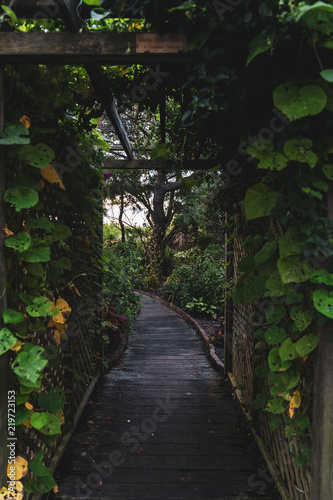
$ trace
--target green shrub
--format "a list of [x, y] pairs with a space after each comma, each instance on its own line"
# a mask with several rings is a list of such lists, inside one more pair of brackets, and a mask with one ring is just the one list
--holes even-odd
[[195, 247], [185, 252], [178, 252], [174, 257], [175, 267], [172, 273], [165, 283], [163, 290], [163, 294], [166, 299], [176, 304], [185, 309], [187, 307], [197, 313], [202, 314], [214, 315], [221, 311], [223, 300], [223, 291], [225, 286], [224, 252], [222, 246], [210, 244], [204, 252]]
[[110, 246], [104, 248], [104, 289], [105, 299], [115, 305], [120, 315], [125, 315], [131, 324], [139, 313], [140, 309], [141, 297], [134, 293], [133, 289], [141, 287], [142, 279], [142, 269], [140, 265], [141, 259], [141, 254], [140, 250], [134, 241], [129, 240], [125, 243], [117, 242]]

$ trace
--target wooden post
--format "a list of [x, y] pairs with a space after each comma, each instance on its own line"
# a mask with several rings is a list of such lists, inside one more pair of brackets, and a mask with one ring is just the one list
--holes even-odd
[[[232, 309], [233, 305], [232, 300], [225, 297], [224, 314], [224, 373], [225, 377], [228, 377], [228, 373], [232, 371], [232, 348], [233, 314]], [[225, 237], [225, 264], [230, 263], [225, 269], [225, 278], [226, 280], [231, 277], [232, 273], [232, 260], [229, 255], [228, 235], [226, 232]], [[225, 214], [225, 224], [227, 224], [229, 215]]]
[[[0, 486], [7, 486], [7, 476], [6, 472], [7, 468], [7, 429], [8, 381], [8, 357], [4, 353], [0, 358]], [[3, 198], [5, 187], [5, 153], [4, 146], [0, 146], [0, 327], [2, 327], [2, 312], [6, 307], [6, 261], [4, 241], [4, 233], [1, 229], [5, 227], [5, 213], [4, 209]], [[0, 65], [0, 132], [4, 130], [4, 108], [5, 104], [4, 83], [4, 71]]]
[[[311, 500], [333, 500], [333, 385], [332, 381], [333, 365], [333, 320], [329, 320], [318, 332], [319, 341], [316, 356], [313, 393], [314, 391], [313, 410], [313, 442], [312, 447], [313, 451], [312, 466]], [[331, 183], [328, 195], [328, 217], [331, 222], [333, 219], [333, 183]], [[331, 273], [333, 269], [328, 269]]]

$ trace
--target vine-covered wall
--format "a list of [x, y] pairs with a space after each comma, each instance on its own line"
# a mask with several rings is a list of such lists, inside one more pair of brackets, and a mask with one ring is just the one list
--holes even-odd
[[99, 334], [102, 310], [102, 279], [101, 275], [102, 219], [101, 161], [93, 134], [86, 134], [85, 119], [80, 119], [82, 107], [77, 108], [67, 78], [71, 75], [66, 69], [38, 67], [18, 68], [7, 66], [5, 70], [5, 129], [0, 134], [2, 166], [6, 173], [4, 188], [5, 224], [2, 228], [6, 253], [6, 283], [1, 293], [8, 303], [1, 310], [1, 332], [0, 353], [7, 364], [8, 382], [1, 385], [2, 396], [8, 397], [8, 417], [3, 420], [12, 448], [1, 447], [3, 481], [0, 498], [22, 498], [23, 492], [30, 493], [57, 488], [52, 474], [47, 468], [63, 435], [73, 424], [76, 412], [91, 383], [102, 368], [102, 347]]

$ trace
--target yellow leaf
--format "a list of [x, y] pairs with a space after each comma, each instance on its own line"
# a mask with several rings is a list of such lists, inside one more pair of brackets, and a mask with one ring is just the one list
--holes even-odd
[[8, 463], [7, 470], [7, 475], [11, 480], [16, 481], [26, 476], [26, 475], [28, 471], [28, 464], [27, 460], [22, 457], [18, 456], [15, 459], [15, 463], [13, 464]]
[[[0, 491], [0, 500], [22, 500], [23, 498], [24, 493], [23, 489], [23, 485], [20, 481], [16, 481], [14, 486], [13, 484], [13, 491], [10, 490], [5, 487], [1, 488]], [[11, 486], [12, 486], [10, 482], [9, 484]]]
[[82, 297], [81, 293], [79, 291], [75, 286], [74, 289], [74, 290], [79, 297]]
[[41, 174], [45, 180], [46, 179], [49, 182], [53, 184], [54, 183], [58, 183], [60, 188], [64, 190], [65, 190], [65, 187], [63, 183], [59, 177], [58, 174], [55, 169], [51, 164], [49, 164], [43, 169], [41, 169]]
[[54, 330], [53, 335], [53, 337], [57, 344], [61, 344], [61, 336], [58, 330]]
[[6, 237], [8, 237], [14, 235], [14, 233], [10, 230], [8, 228], [7, 223], [4, 228], [3, 229], [3, 230], [6, 235]]
[[307, 355], [301, 358], [303, 362], [307, 362], [305, 361], [307, 360], [309, 356]]
[[300, 407], [301, 403], [301, 396], [299, 391], [295, 391], [293, 394], [293, 396], [291, 399], [289, 407], [289, 415], [292, 419], [295, 413], [295, 409]]
[[53, 488], [53, 492], [56, 493], [58, 493], [59, 489], [58, 486], [54, 486]]
[[31, 414], [23, 423], [23, 425], [29, 428], [32, 428], [31, 419]]
[[56, 323], [65, 324], [71, 312], [71, 309], [69, 305], [65, 300], [60, 298], [56, 302], [55, 307], [60, 310], [59, 314], [55, 316], [53, 316], [53, 321]]
[[29, 117], [25, 115], [23, 115], [20, 119], [20, 121], [24, 126], [27, 130], [28, 129], [31, 127], [31, 121]]
[[293, 394], [292, 400], [295, 407], [295, 408], [299, 408], [301, 404], [301, 396], [299, 391], [295, 391]]
[[13, 351], [19, 351], [24, 343], [20, 341], [17, 341], [16, 344], [15, 344], [9, 348]]
[[25, 406], [28, 410], [33, 410], [33, 405], [31, 405], [28, 401], [27, 403], [26, 401]]
[[67, 329], [67, 325], [65, 324], [58, 323], [51, 319], [48, 324], [48, 327], [53, 328], [59, 332], [60, 334], [64, 334], [66, 329]]

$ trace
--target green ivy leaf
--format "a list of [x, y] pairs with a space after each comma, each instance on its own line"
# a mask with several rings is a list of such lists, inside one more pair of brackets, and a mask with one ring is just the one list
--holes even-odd
[[258, 55], [265, 52], [271, 47], [273, 42], [272, 37], [272, 35], [269, 35], [265, 32], [260, 32], [249, 44], [249, 54], [246, 61], [246, 65], [248, 66], [251, 61]]
[[47, 476], [52, 475], [51, 471], [42, 463], [44, 457], [44, 453], [45, 452], [41, 451], [36, 454], [36, 455], [34, 460], [30, 461], [29, 466], [29, 467], [33, 473], [34, 474], [38, 477], [43, 476]]
[[282, 282], [281, 276], [278, 270], [277, 270], [270, 275], [266, 282], [266, 289], [269, 290], [265, 293], [265, 297], [276, 297], [285, 295], [287, 292], [287, 286], [284, 284]]
[[311, 283], [322, 283], [331, 286], [333, 286], [333, 274], [329, 273], [328, 273], [326, 269], [321, 269], [316, 271], [311, 274], [310, 279]]
[[295, 329], [299, 332], [303, 331], [309, 326], [312, 321], [312, 319], [311, 315], [308, 311], [304, 311], [301, 305], [294, 305], [291, 309], [290, 313], [290, 317], [294, 322]]
[[297, 415], [295, 419], [295, 422], [301, 431], [302, 432], [307, 428], [310, 426], [310, 418], [305, 415]]
[[265, 394], [258, 394], [257, 398], [254, 401], [252, 405], [252, 409], [254, 410], [258, 410], [263, 408], [266, 404], [267, 400], [267, 398]]
[[290, 305], [300, 303], [304, 298], [304, 294], [301, 292], [297, 292], [296, 290], [292, 289], [287, 293], [286, 300], [286, 305]]
[[281, 426], [282, 422], [281, 418], [274, 415], [269, 415], [268, 418], [268, 424], [270, 428], [273, 432]]
[[29, 397], [29, 394], [17, 394], [16, 397], [16, 404], [19, 405], [23, 404], [28, 401]]
[[5, 239], [5, 246], [9, 248], [12, 248], [20, 253], [21, 253], [28, 249], [31, 243], [31, 238], [29, 234], [27, 232], [23, 231], [24, 232], [21, 232], [16, 235], [11, 236]]
[[291, 255], [299, 255], [303, 253], [303, 245], [306, 238], [303, 235], [299, 234], [297, 230], [290, 228], [287, 232], [279, 237], [279, 249], [280, 257], [283, 258], [287, 257]]
[[254, 258], [253, 256], [246, 256], [239, 262], [238, 266], [238, 270], [241, 272], [246, 273], [250, 273], [255, 271], [255, 267]]
[[286, 313], [286, 309], [281, 305], [275, 306], [273, 303], [266, 308], [265, 315], [267, 322], [277, 324], [282, 320]]
[[66, 225], [62, 224], [59, 224], [55, 226], [54, 230], [51, 235], [47, 236], [47, 242], [50, 243], [57, 241], [63, 242], [66, 239], [72, 235], [72, 232], [70, 228]]
[[0, 132], [0, 145], [15, 145], [29, 144], [30, 142], [29, 131], [21, 124], [17, 125], [9, 125], [6, 127], [4, 132]]
[[278, 372], [286, 370], [291, 367], [292, 363], [289, 361], [282, 361], [279, 354], [279, 349], [278, 347], [274, 347], [270, 352], [268, 358], [268, 362], [270, 369], [274, 372]]
[[311, 335], [306, 335], [299, 339], [295, 345], [297, 353], [298, 353], [300, 357], [304, 357], [310, 353], [317, 347], [318, 343], [318, 337], [313, 334], [309, 334]]
[[22, 254], [22, 259], [27, 262], [33, 263], [40, 262], [46, 262], [50, 261], [50, 253], [51, 249], [47, 242], [42, 240], [37, 241], [33, 241], [30, 248]]
[[295, 14], [295, 20], [298, 22], [304, 15], [317, 10], [320, 10], [328, 12], [333, 12], [333, 6], [330, 4], [320, 1], [318, 1], [311, 5], [305, 3], [298, 6], [296, 11]]
[[310, 85], [300, 88], [291, 84], [283, 84], [278, 86], [273, 93], [274, 105], [292, 121], [301, 118], [311, 115], [315, 115], [321, 112], [325, 107], [327, 100], [326, 93], [319, 87], [315, 85]]
[[60, 387], [56, 386], [51, 388], [48, 394], [45, 391], [39, 394], [38, 399], [39, 406], [44, 410], [52, 411], [56, 411], [61, 409], [65, 403], [66, 398], [64, 390]]
[[100, 7], [101, 6], [100, 1], [101, 0], [83, 0], [83, 4], [84, 3], [91, 6], [96, 6]]
[[51, 435], [60, 434], [61, 431], [60, 426], [60, 421], [58, 417], [49, 413], [44, 412], [38, 413], [40, 412], [35, 412], [31, 417], [31, 425], [38, 430], [43, 433], [47, 435]]
[[28, 381], [33, 384], [36, 384], [38, 379], [41, 374], [42, 369], [48, 364], [48, 361], [42, 358], [44, 351], [43, 347], [35, 346], [28, 351], [29, 352], [21, 350], [18, 355], [16, 359], [11, 366], [15, 374], [23, 380], [26, 385]]
[[333, 180], [333, 165], [328, 164], [324, 164], [322, 168], [322, 170], [324, 174], [329, 180]]
[[27, 219], [26, 224], [26, 226], [35, 229], [43, 229], [47, 231], [52, 231], [50, 230], [54, 229], [55, 225], [52, 221], [45, 217], [41, 217], [40, 219], [32, 218]]
[[30, 413], [30, 412], [24, 405], [21, 405], [17, 406], [15, 414], [15, 426], [19, 426], [20, 425], [29, 417]]
[[41, 263], [30, 263], [32, 264], [28, 264], [27, 267], [28, 272], [34, 276], [44, 278], [45, 276], [45, 270]]
[[296, 350], [296, 346], [295, 345], [290, 338], [285, 339], [282, 344], [279, 348], [279, 355], [282, 361], [290, 361], [298, 358], [298, 354]]
[[15, 187], [7, 189], [4, 194], [4, 201], [10, 203], [11, 206], [15, 208], [16, 211], [20, 211], [22, 209], [26, 209], [30, 208], [34, 206], [38, 203], [39, 199], [37, 190], [23, 185], [16, 185]]
[[297, 161], [303, 163], [308, 163], [308, 164], [312, 170], [318, 161], [318, 157], [311, 149], [313, 142], [309, 139], [303, 138], [299, 140], [293, 139], [287, 140], [284, 146], [284, 152], [287, 157], [291, 160]]
[[24, 318], [23, 314], [12, 309], [5, 309], [2, 314], [4, 324], [18, 324], [22, 322], [23, 322]]
[[52, 302], [46, 297], [38, 297], [34, 298], [31, 305], [27, 306], [26, 310], [31, 317], [37, 317], [52, 316], [51, 307], [52, 309]]
[[276, 205], [277, 200], [280, 198], [280, 193], [276, 191], [270, 191], [266, 185], [262, 183], [258, 183], [247, 190], [245, 197], [244, 203], [245, 211], [245, 215], [247, 220], [252, 220], [257, 218], [266, 216], [270, 215], [271, 211]]
[[16, 344], [18, 340], [6, 327], [3, 327], [0, 331], [0, 355], [1, 355], [9, 350], [12, 346]]
[[256, 266], [258, 266], [263, 263], [267, 261], [269, 259], [275, 254], [277, 247], [277, 242], [274, 240], [270, 242], [267, 242], [262, 249], [258, 251], [254, 257], [254, 259]]
[[280, 414], [284, 413], [285, 410], [289, 403], [285, 401], [281, 398], [277, 397], [272, 400], [268, 402], [266, 408], [264, 408], [264, 411], [275, 414]]
[[313, 296], [313, 300], [314, 306], [318, 311], [329, 318], [333, 319], [333, 291], [329, 292], [328, 290], [323, 289], [319, 289], [314, 292]]
[[39, 169], [44, 169], [50, 163], [51, 163], [54, 158], [54, 151], [48, 146], [42, 143], [40, 143], [35, 146], [29, 145], [22, 147], [19, 153], [20, 158], [27, 163], [32, 166]]
[[286, 338], [286, 331], [282, 328], [277, 327], [279, 326], [273, 325], [269, 327], [268, 327], [266, 331], [265, 332], [265, 339], [267, 343], [267, 344], [272, 345], [280, 343], [280, 342]]
[[262, 240], [262, 236], [258, 234], [259, 235], [251, 236], [253, 235], [248, 235], [244, 241], [241, 246], [246, 252], [256, 250], [259, 248], [260, 242]]
[[307, 281], [309, 278], [313, 269], [311, 264], [305, 261], [301, 261], [299, 256], [291, 256], [279, 259], [277, 264], [281, 277], [283, 284], [296, 282], [297, 283]]

